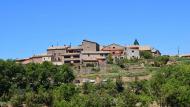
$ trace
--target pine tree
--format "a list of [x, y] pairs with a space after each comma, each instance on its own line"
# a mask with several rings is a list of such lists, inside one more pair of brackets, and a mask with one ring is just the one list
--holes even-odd
[[137, 39], [135, 39], [134, 44], [135, 45], [139, 45], [139, 43]]

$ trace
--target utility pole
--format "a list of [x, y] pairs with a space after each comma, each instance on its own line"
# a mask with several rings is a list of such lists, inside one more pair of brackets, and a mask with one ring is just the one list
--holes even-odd
[[178, 58], [180, 55], [180, 49], [179, 45], [177, 49], [178, 53]]

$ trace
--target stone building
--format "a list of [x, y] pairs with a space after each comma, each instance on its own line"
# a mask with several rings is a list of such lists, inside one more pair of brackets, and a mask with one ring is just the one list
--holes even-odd
[[61, 54], [62, 58], [62, 62], [65, 64], [73, 64], [80, 65], [81, 61], [81, 56], [80, 58], [81, 54], [82, 50], [83, 50], [81, 46], [77, 46], [79, 47], [70, 47], [66, 49], [66, 53]]
[[[153, 56], [161, 56], [161, 55], [160, 51], [156, 49], [151, 47], [152, 46], [139, 46], [139, 50], [140, 52], [145, 51], [151, 52]], [[138, 46], [137, 44], [136, 46]]]
[[82, 45], [83, 51], [81, 53], [81, 63], [86, 66], [88, 64], [94, 64], [95, 66], [104, 65], [106, 64], [106, 59], [108, 55], [110, 52], [106, 51], [100, 51], [100, 45], [98, 43], [86, 40], [83, 40]]
[[[73, 64], [79, 66], [84, 62], [86, 63], [90, 62], [88, 63], [96, 62], [98, 65], [101, 64], [105, 63], [106, 58], [105, 56], [109, 53], [101, 51], [103, 52], [99, 52], [100, 46], [98, 43], [91, 41], [87, 40], [83, 40], [82, 45], [76, 46], [77, 47], [65, 46], [52, 46], [47, 49], [47, 54], [40, 55], [36, 55], [27, 59], [19, 60], [18, 61], [23, 63], [25, 64], [33, 62], [36, 63], [43, 63], [45, 61], [49, 61], [56, 65], [69, 64]], [[85, 56], [85, 55], [89, 55], [91, 57], [86, 57]], [[84, 57], [85, 57], [85, 59], [83, 59]]]
[[81, 54], [82, 64], [86, 66], [88, 65], [86, 64], [94, 64], [96, 66], [102, 65], [106, 65], [107, 60], [106, 62], [107, 56], [111, 53], [108, 51], [83, 51]]
[[106, 60], [109, 54], [111, 54], [115, 60], [116, 57], [117, 58], [126, 57], [129, 59], [136, 58], [140, 58], [140, 52], [143, 51], [150, 51], [153, 55], [154, 56], [158, 56], [162, 54], [157, 50], [149, 46], [145, 46], [135, 45], [125, 47], [114, 43], [107, 46], [101, 46], [97, 43], [92, 41], [87, 40], [83, 40], [81, 44], [81, 45], [75, 47], [71, 46], [52, 46], [48, 48], [46, 53], [44, 54], [39, 55], [35, 55], [29, 58], [18, 60], [17, 61], [17, 62], [21, 62], [22, 64], [35, 63], [42, 63], [46, 61], [52, 62], [52, 63], [56, 65], [69, 64], [78, 65], [76, 66], [91, 64], [98, 65], [105, 65], [107, 61]]
[[184, 55], [179, 55], [179, 57], [184, 58], [190, 58], [190, 54], [182, 54]]
[[128, 59], [139, 59], [140, 58], [140, 54], [139, 47], [135, 45], [131, 45], [133, 46], [127, 46], [125, 49], [125, 55], [127, 58]]
[[112, 56], [115, 57], [120, 57], [124, 55], [124, 53], [125, 47], [114, 43], [115, 44], [111, 44], [107, 46], [105, 46], [100, 50], [105, 51], [109, 51]]
[[82, 45], [83, 51], [99, 51], [100, 47], [101, 46], [97, 43], [92, 41], [87, 40], [83, 40]]
[[47, 50], [47, 55], [52, 55], [52, 62], [58, 62], [62, 61], [62, 56], [61, 55], [65, 53], [66, 53], [67, 48], [69, 48], [69, 46], [51, 46], [53, 47], [49, 47]]
[[57, 65], [68, 64], [75, 64], [79, 65], [81, 61], [80, 56], [81, 51], [83, 50], [81, 46], [76, 47], [66, 46], [58, 46], [54, 47], [51, 47], [47, 49], [47, 53], [48, 55], [52, 55], [52, 60], [53, 58], [52, 62]]
[[15, 61], [20, 62], [23, 64], [36, 63], [42, 63], [46, 61], [51, 62], [52, 60], [52, 56], [50, 55], [45, 54], [41, 54], [39, 55], [35, 55], [29, 58], [22, 59], [18, 60]]
[[46, 61], [49, 62], [53, 61], [52, 60], [52, 56], [51, 55], [47, 55], [45, 52], [45, 54], [35, 55], [34, 56], [30, 58], [33, 63], [42, 63]]

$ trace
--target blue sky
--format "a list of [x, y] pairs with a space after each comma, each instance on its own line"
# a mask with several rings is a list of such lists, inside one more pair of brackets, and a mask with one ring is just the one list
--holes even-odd
[[0, 58], [6, 59], [11, 58], [23, 58], [31, 56], [35, 54], [46, 52], [46, 48], [52, 45], [62, 45], [67, 44], [78, 45], [84, 39], [92, 40], [104, 45], [112, 43], [118, 43], [124, 45], [132, 44], [136, 37], [142, 45], [151, 45], [160, 50], [164, 54], [176, 54], [178, 45], [180, 48], [180, 53], [190, 53], [189, 43], [190, 39], [190, 0], [0, 0], [0, 46], [1, 50], [0, 54]]

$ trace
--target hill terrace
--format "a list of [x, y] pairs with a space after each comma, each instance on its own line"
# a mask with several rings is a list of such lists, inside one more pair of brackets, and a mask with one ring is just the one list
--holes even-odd
[[143, 51], [147, 51], [151, 52], [153, 56], [159, 56], [161, 55], [160, 51], [155, 49], [150, 46], [141, 46], [137, 44], [138, 45], [123, 46], [114, 43], [106, 46], [101, 46], [97, 43], [92, 41], [87, 40], [83, 40], [81, 44], [81, 45], [73, 47], [71, 46], [52, 46], [48, 48], [46, 53], [32, 56], [32, 57], [24, 59], [20, 59], [16, 61], [19, 62], [23, 64], [34, 63], [42, 63], [46, 61], [51, 62], [56, 65], [68, 64], [72, 64], [80, 67], [81, 65], [86, 66], [89, 64], [92, 64], [96, 66], [103, 66], [107, 64], [107, 59], [108, 55], [112, 56], [114, 60], [116, 58], [120, 58], [135, 59], [133, 58], [139, 59], [140, 57], [140, 52]]

